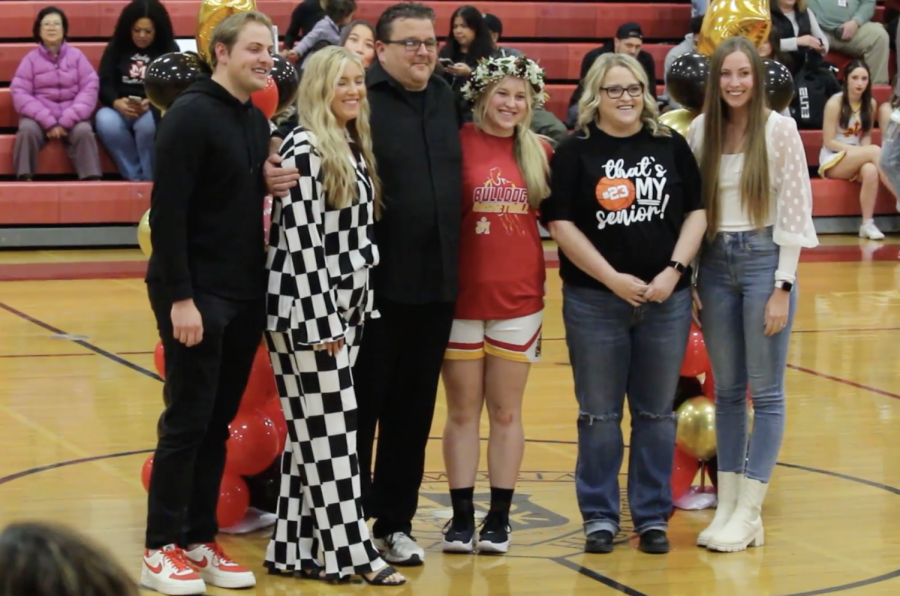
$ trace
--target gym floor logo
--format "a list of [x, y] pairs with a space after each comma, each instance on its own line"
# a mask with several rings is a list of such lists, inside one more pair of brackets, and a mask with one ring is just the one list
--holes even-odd
[[[554, 543], [558, 546], [568, 546], [579, 549], [583, 548], [583, 527], [578, 508], [574, 488], [574, 473], [557, 471], [522, 471], [519, 476], [510, 513], [510, 525], [515, 535], [516, 544], [523, 546]], [[427, 539], [442, 540], [444, 527], [452, 517], [452, 509], [447, 478], [445, 472], [426, 472], [421, 486], [419, 504], [416, 516], [416, 533]], [[490, 498], [489, 480], [486, 473], [480, 471], [476, 479], [475, 505], [476, 509], [476, 524], [480, 524], [488, 509]], [[615, 542], [624, 542], [634, 529], [625, 489], [626, 477], [623, 473], [620, 477], [621, 493], [620, 533]]]

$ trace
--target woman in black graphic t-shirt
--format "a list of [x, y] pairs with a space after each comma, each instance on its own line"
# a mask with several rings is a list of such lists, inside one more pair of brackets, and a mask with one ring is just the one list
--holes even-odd
[[123, 177], [131, 181], [152, 181], [155, 132], [157, 114], [146, 98], [143, 81], [145, 72], [150, 63], [161, 55], [179, 50], [174, 38], [172, 23], [166, 9], [158, 0], [134, 0], [123, 9], [110, 42], [102, 56], [98, 71], [100, 80], [99, 99], [102, 106], [96, 116], [96, 132]]
[[563, 281], [563, 315], [579, 410], [576, 491], [585, 526], [587, 552], [611, 553], [620, 522], [618, 477], [624, 451], [621, 427], [624, 399], [627, 393], [632, 417], [627, 494], [642, 552], [668, 553], [667, 523], [673, 506], [670, 485], [674, 454], [676, 425], [671, 408], [691, 325], [690, 264], [706, 230], [699, 168], [684, 137], [660, 124], [642, 66], [626, 54], [605, 54], [596, 61], [586, 77], [584, 93], [578, 105], [578, 131], [561, 143], [551, 162], [551, 197], [542, 204], [543, 218], [560, 249], [560, 274]]

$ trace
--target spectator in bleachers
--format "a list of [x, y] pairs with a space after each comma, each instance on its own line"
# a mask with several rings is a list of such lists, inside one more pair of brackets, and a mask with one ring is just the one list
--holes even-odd
[[885, 236], [874, 224], [874, 210], [881, 177], [885, 179], [887, 185], [891, 185], [880, 169], [881, 147], [872, 143], [871, 133], [874, 127], [878, 107], [872, 96], [870, 70], [864, 61], [854, 59], [843, 70], [843, 91], [829, 99], [825, 106], [823, 132], [823, 144], [819, 159], [819, 175], [824, 178], [832, 178], [854, 181], [859, 180], [861, 184], [859, 199], [862, 213], [862, 224], [859, 230], [859, 237], [875, 240], [882, 240]]
[[457, 93], [466, 82], [480, 60], [494, 54], [496, 50], [492, 37], [488, 29], [481, 12], [472, 6], [465, 5], [458, 8], [453, 14], [451, 20], [451, 26], [446, 44], [440, 49], [439, 58], [443, 68], [445, 77]]
[[524, 54], [520, 50], [513, 48], [499, 46], [499, 41], [502, 36], [503, 30], [503, 25], [501, 20], [495, 15], [486, 13], [482, 16], [489, 31], [494, 44], [495, 49], [503, 56], [519, 56]]
[[[703, 16], [697, 16], [691, 18], [690, 27], [690, 33], [686, 34], [684, 40], [670, 50], [665, 57], [664, 66], [664, 73], [667, 78], [673, 62], [678, 58], [686, 54], [696, 51], [699, 41], [698, 37], [703, 23]], [[668, 89], [665, 89], [659, 99], [671, 109], [680, 109], [682, 106], [668, 95]]]
[[357, 5], [355, 0], [323, 0], [325, 16], [316, 23], [312, 30], [305, 34], [302, 40], [292, 49], [301, 64], [301, 69], [315, 51], [329, 45], [339, 45], [341, 41], [341, 29], [353, 20]]
[[[783, 53], [781, 50], [781, 40], [779, 32], [777, 28], [771, 27], [768, 40], [762, 44], [757, 48], [759, 56], [764, 59], [769, 59], [784, 64], [785, 62]], [[789, 106], [779, 113], [786, 117], [792, 117]]]
[[889, 84], [888, 64], [889, 60], [889, 41], [886, 29], [879, 23], [872, 21], [876, 6], [876, 0], [808, 0], [808, 8], [815, 16], [828, 39], [829, 48], [856, 58], [862, 58], [868, 64], [873, 76], [871, 84], [878, 85]]
[[123, 9], [116, 25], [113, 36], [102, 57], [99, 70], [100, 84], [99, 100], [102, 105], [96, 116], [96, 128], [97, 134], [124, 178], [133, 181], [151, 181], [153, 176], [154, 142], [157, 115], [146, 98], [143, 81], [146, 69], [151, 62], [163, 54], [179, 50], [174, 38], [172, 23], [164, 6], [157, 0], [134, 0]]
[[79, 178], [83, 180], [98, 179], [102, 176], [97, 142], [90, 121], [98, 96], [98, 76], [91, 64], [80, 50], [67, 44], [68, 21], [64, 12], [56, 7], [46, 7], [39, 12], [33, 26], [33, 35], [39, 46], [25, 55], [18, 67], [10, 86], [14, 107], [20, 118], [14, 148], [14, 167], [19, 180], [31, 180], [37, 168], [38, 153], [48, 140], [58, 139], [63, 142]]
[[0, 596], [139, 596], [138, 587], [112, 555], [72, 529], [42, 522], [21, 522], [11, 524], [5, 528], [0, 536]]
[[[552, 140], [555, 146], [568, 136], [568, 131], [564, 123], [542, 105], [538, 108], [536, 104], [532, 111], [532, 115], [530, 129], [537, 134], [545, 136]], [[493, 14], [483, 14], [484, 21], [490, 32], [495, 54], [502, 56], [523, 56], [524, 54], [518, 49], [498, 46], [503, 28], [502, 21]]]
[[824, 56], [829, 51], [829, 40], [819, 25], [814, 13], [807, 8], [807, 0], [772, 0], [771, 5], [772, 30], [777, 31], [780, 39], [780, 49], [783, 54], [783, 62], [794, 76], [804, 67], [809, 52], [814, 52]]
[[340, 40], [340, 45], [350, 50], [360, 58], [365, 68], [370, 66], [375, 55], [375, 50], [374, 46], [375, 38], [375, 29], [370, 23], [364, 20], [357, 20], [352, 22], [344, 28]]
[[284, 56], [290, 59], [296, 60], [296, 54], [291, 58], [292, 49], [304, 36], [312, 30], [319, 20], [325, 17], [324, 4], [325, 0], [304, 0], [297, 5], [292, 13], [289, 28], [285, 31], [284, 44], [285, 49], [280, 53]]
[[600, 55], [613, 52], [627, 54], [637, 59], [644, 69], [648, 79], [649, 88], [647, 90], [655, 101], [656, 99], [656, 85], [655, 62], [652, 55], [641, 49], [643, 44], [643, 32], [639, 24], [631, 22], [621, 25], [617, 30], [615, 39], [587, 53], [583, 59], [581, 67], [580, 81], [570, 100], [568, 118], [570, 126], [574, 126], [577, 119], [577, 105], [583, 91], [583, 82], [592, 65]]

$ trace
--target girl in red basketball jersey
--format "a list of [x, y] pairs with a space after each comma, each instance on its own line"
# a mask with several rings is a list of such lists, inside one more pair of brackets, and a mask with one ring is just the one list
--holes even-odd
[[[549, 145], [530, 130], [532, 111], [544, 103], [543, 72], [535, 62], [520, 56], [483, 59], [462, 91], [473, 105], [474, 123], [465, 125], [461, 132], [463, 155], [463, 196], [459, 270], [459, 296], [442, 374], [449, 406], [443, 448], [454, 513], [445, 533], [444, 551], [506, 553], [509, 546], [509, 509], [524, 450], [521, 407], [530, 364], [539, 358], [545, 274], [543, 251], [537, 220], [537, 207], [549, 194]], [[491, 484], [490, 508], [475, 544], [474, 485], [480, 457], [479, 428], [481, 410], [486, 401], [489, 414], [488, 466]]]

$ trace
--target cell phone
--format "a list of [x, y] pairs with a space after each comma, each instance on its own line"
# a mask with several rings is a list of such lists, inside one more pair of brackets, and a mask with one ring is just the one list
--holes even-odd
[[128, 96], [128, 100], [133, 103], [138, 103], [139, 105], [142, 101], [142, 98], [138, 96]]
[[442, 66], [447, 67], [452, 66], [454, 63], [451, 59], [447, 58], [441, 58], [440, 57], [439, 62]]
[[834, 32], [835, 38], [839, 40], [842, 40], [843, 36], [843, 26], [836, 28]]

